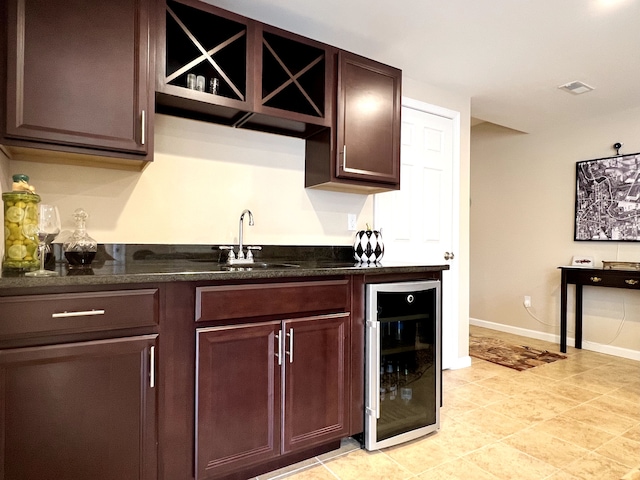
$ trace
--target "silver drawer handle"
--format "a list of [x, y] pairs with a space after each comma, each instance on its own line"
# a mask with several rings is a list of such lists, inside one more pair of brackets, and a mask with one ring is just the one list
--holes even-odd
[[634, 285], [638, 284], [639, 281], [634, 279], [626, 279], [625, 282], [626, 283], [629, 285]]
[[70, 312], [54, 313], [52, 314], [52, 318], [63, 318], [72, 317], [87, 316], [104, 315], [106, 310], [97, 310], [93, 309], [95, 310]]
[[590, 277], [590, 280], [595, 283], [597, 283], [601, 281], [602, 279], [600, 277], [592, 276], [594, 277]]

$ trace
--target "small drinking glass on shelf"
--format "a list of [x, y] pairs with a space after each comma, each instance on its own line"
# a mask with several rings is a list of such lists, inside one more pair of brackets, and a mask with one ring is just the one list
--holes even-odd
[[196, 89], [197, 91], [204, 92], [205, 88], [205, 77], [200, 75], [196, 77]]
[[187, 88], [192, 89], [196, 89], [196, 75], [194, 74], [188, 74], [187, 77]]
[[40, 262], [40, 266], [39, 270], [28, 272], [24, 276], [57, 276], [58, 272], [45, 269], [45, 259], [47, 251], [50, 250], [51, 243], [60, 231], [60, 219], [57, 207], [53, 205], [43, 204], [39, 204], [38, 212], [37, 236], [39, 241], [38, 248], [38, 255]]
[[217, 78], [211, 78], [210, 81], [209, 93], [216, 95], [218, 94], [219, 86], [219, 79]]

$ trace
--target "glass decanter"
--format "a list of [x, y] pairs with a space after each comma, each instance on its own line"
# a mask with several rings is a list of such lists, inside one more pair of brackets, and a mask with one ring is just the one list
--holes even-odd
[[83, 208], [77, 208], [73, 215], [76, 227], [72, 235], [63, 245], [64, 255], [68, 262], [68, 269], [87, 269], [91, 268], [91, 264], [95, 257], [97, 250], [97, 242], [86, 233], [86, 221], [89, 216]]

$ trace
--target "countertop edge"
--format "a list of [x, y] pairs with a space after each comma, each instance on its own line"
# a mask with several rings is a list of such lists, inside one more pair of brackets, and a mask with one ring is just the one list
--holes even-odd
[[57, 277], [0, 277], [0, 290], [4, 289], [79, 286], [104, 285], [161, 283], [176, 282], [193, 282], [210, 281], [215, 282], [260, 279], [272, 279], [323, 276], [400, 274], [421, 273], [448, 270], [450, 265], [418, 265], [396, 266], [367, 265], [346, 267], [319, 267], [241, 271], [188, 271], [129, 273], [120, 273], [96, 275], [73, 275]]

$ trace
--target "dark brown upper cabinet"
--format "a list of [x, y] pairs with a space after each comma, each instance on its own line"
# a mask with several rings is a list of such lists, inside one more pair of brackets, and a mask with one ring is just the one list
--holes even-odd
[[348, 192], [373, 193], [400, 189], [400, 130], [401, 100], [401, 70], [340, 50], [338, 55], [337, 96], [337, 111], [335, 124], [332, 129], [323, 131], [308, 139], [306, 143], [306, 165], [305, 186]]
[[266, 25], [257, 23], [255, 81], [260, 84], [255, 88], [254, 114], [248, 118], [245, 127], [306, 138], [331, 125], [333, 118], [334, 75], [336, 50], [324, 44]]
[[[243, 17], [197, 1], [169, 1], [159, 1], [158, 24], [156, 97], [158, 112], [203, 119], [227, 125], [234, 125], [253, 108], [253, 85], [249, 80], [253, 74], [253, 51], [248, 47], [254, 34], [253, 22]], [[202, 76], [205, 80], [203, 91], [197, 90], [195, 84], [189, 86], [188, 79], [191, 75], [195, 77]], [[211, 83], [215, 78], [217, 82], [216, 94], [211, 92]]]
[[154, 47], [150, 4], [152, 0], [111, 0], [104, 2], [70, 2], [66, 0], [11, 0], [4, 3], [7, 33], [3, 40], [7, 66], [3, 98], [6, 103], [1, 142], [7, 146], [14, 159], [29, 159], [49, 151], [65, 152], [65, 159], [73, 163], [75, 158], [84, 161], [87, 154], [103, 157], [107, 163], [125, 165], [129, 168], [139, 169], [153, 156], [153, 90]]
[[[158, 14], [157, 75], [157, 112], [214, 122], [235, 127], [239, 127], [304, 138], [331, 124], [335, 49], [331, 47], [194, 0], [167, 0], [161, 2]], [[204, 87], [201, 91], [189, 85], [189, 75], [198, 76], [204, 77]]]

